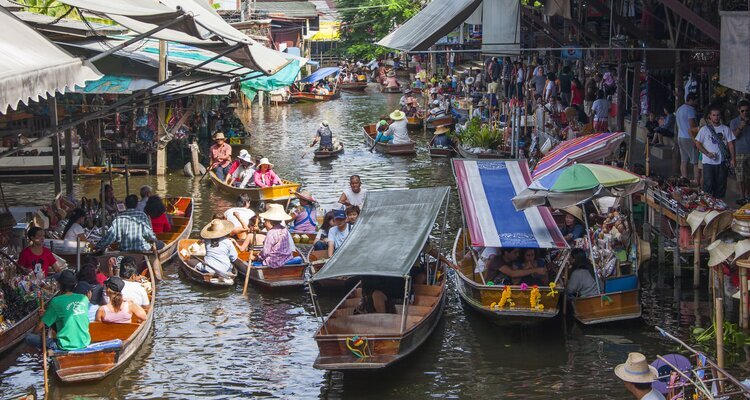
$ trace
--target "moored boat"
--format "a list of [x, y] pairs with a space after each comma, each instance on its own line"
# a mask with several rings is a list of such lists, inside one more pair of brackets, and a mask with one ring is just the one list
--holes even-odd
[[400, 87], [387, 87], [381, 84], [380, 86], [380, 90], [382, 93], [391, 94], [402, 93], [402, 88]]
[[[117, 323], [91, 322], [89, 326], [89, 332], [91, 336], [91, 344], [85, 349], [73, 351], [50, 351], [53, 369], [58, 378], [65, 383], [75, 383], [101, 380], [123, 367], [132, 359], [145, 342], [153, 327], [156, 293], [156, 283], [152, 266], [155, 260], [154, 256], [139, 254], [119, 254], [134, 257], [139, 266], [147, 268], [152, 290], [150, 296], [150, 307], [148, 307], [146, 320], [141, 322]], [[99, 262], [106, 265], [108, 258], [118, 254], [109, 254]]]
[[178, 258], [180, 262], [179, 269], [190, 282], [206, 287], [219, 289], [233, 287], [235, 283], [235, 279], [236, 274], [232, 273], [222, 276], [215, 273], [203, 272], [194, 267], [199, 262], [203, 262], [203, 260], [194, 255], [189, 252], [188, 248], [192, 245], [201, 242], [196, 239], [183, 239], [178, 242]]
[[412, 130], [416, 130], [422, 128], [423, 124], [423, 120], [421, 118], [417, 117], [407, 117], [407, 129]]
[[335, 141], [333, 150], [318, 150], [314, 151], [313, 159], [325, 159], [335, 157], [344, 152], [344, 147], [342, 143]]
[[38, 324], [40, 319], [39, 310], [39, 306], [30, 312], [23, 318], [15, 322], [0, 333], [0, 355], [16, 346], [22, 341], [23, 341], [27, 333], [31, 332]]
[[346, 91], [356, 91], [361, 92], [366, 90], [367, 86], [367, 82], [342, 82], [339, 86], [341, 90]]
[[[248, 279], [251, 282], [262, 287], [270, 289], [281, 289], [302, 287], [305, 283], [308, 267], [308, 263], [297, 249], [293, 251], [293, 257], [302, 257], [302, 263], [286, 265], [280, 267], [254, 266], [249, 267], [250, 274]], [[236, 263], [237, 275], [243, 279], [247, 273], [250, 256], [250, 252], [240, 252], [239, 257], [245, 263]], [[253, 251], [256, 256], [259, 251]]]
[[332, 100], [337, 99], [341, 96], [339, 91], [335, 91], [330, 94], [319, 94], [304, 92], [291, 92], [289, 103], [310, 103], [323, 102]]
[[[413, 141], [407, 144], [398, 144], [384, 143], [380, 142], [375, 145], [374, 149], [382, 153], [396, 155], [410, 155], [416, 153], [416, 143]], [[363, 130], [367, 146], [372, 148], [375, 138], [377, 135], [376, 124], [371, 124], [363, 126]]]
[[[335, 82], [331, 89], [329, 94], [317, 94], [304, 89], [302, 84], [312, 84], [314, 85], [320, 81], [332, 75], [335, 77], [339, 74], [340, 70], [338, 67], [326, 67], [318, 70], [294, 84], [297, 90], [291, 92], [289, 100], [290, 103], [298, 102], [302, 103], [311, 102], [322, 102], [340, 98], [340, 93], [339, 89]], [[334, 81], [338, 83], [338, 78]]]
[[299, 190], [301, 184], [292, 182], [287, 180], [281, 180], [283, 184], [264, 188], [255, 187], [245, 188], [238, 188], [227, 184], [219, 179], [212, 170], [209, 174], [212, 181], [220, 192], [237, 197], [243, 194], [247, 194], [252, 202], [264, 201], [268, 201], [272, 202], [285, 201], [290, 198], [293, 198], [293, 193]]
[[434, 146], [433, 144], [435, 139], [434, 135], [429, 144], [429, 152], [431, 157], [436, 158], [445, 158], [452, 157], [454, 153], [453, 147], [448, 148], [444, 147]]
[[637, 275], [632, 274], [608, 278], [603, 281], [603, 293], [595, 296], [576, 298], [571, 298], [571, 303], [576, 320], [585, 325], [589, 325], [641, 318], [642, 312], [639, 295], [640, 289]]
[[159, 256], [159, 260], [162, 264], [168, 261], [177, 253], [177, 245], [180, 240], [188, 238], [192, 230], [193, 224], [193, 199], [190, 197], [168, 197], [164, 199], [167, 209], [167, 213], [171, 220], [172, 228], [170, 232], [165, 232], [156, 234], [157, 238], [164, 243], [164, 247], [157, 251]]
[[[436, 187], [394, 191], [369, 192], [366, 196], [366, 206], [359, 218], [358, 226], [320, 271], [311, 278], [312, 282], [338, 278], [344, 276], [358, 276], [363, 278], [323, 320], [314, 337], [320, 353], [313, 364], [314, 368], [330, 370], [364, 370], [385, 368], [401, 360], [416, 350], [433, 332], [441, 317], [446, 297], [446, 275], [444, 265], [429, 263], [415, 267], [448, 193], [448, 187]], [[389, 291], [383, 283], [386, 279], [404, 288], [400, 300], [389, 292], [387, 303], [393, 304], [393, 313], [369, 310], [367, 297], [375, 290]], [[383, 238], [381, 227], [391, 225], [394, 220], [409, 221], [407, 225]], [[362, 252], [362, 243], [376, 243], [382, 252]], [[417, 283], [411, 281], [410, 270], [420, 268], [414, 276], [425, 280]], [[320, 308], [311, 282], [310, 289], [317, 313]]]
[[439, 126], [449, 125], [453, 125], [455, 123], [452, 116], [446, 116], [438, 118], [431, 118], [429, 117], [424, 120], [425, 126], [426, 124], [426, 129], [430, 130], [434, 130]]

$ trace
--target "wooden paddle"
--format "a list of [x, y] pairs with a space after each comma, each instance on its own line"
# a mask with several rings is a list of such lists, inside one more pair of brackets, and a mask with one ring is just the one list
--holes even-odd
[[254, 258], [253, 247], [254, 249], [256, 238], [256, 234], [258, 230], [260, 217], [258, 216], [255, 221], [253, 233], [251, 242], [250, 246], [249, 257], [246, 270], [244, 283], [243, 290], [243, 296], [246, 295], [249, 281], [250, 269], [252, 266], [252, 262]]
[[[44, 392], [44, 398], [49, 398], [48, 368], [47, 353], [47, 333], [46, 326], [42, 321], [42, 331], [41, 336], [42, 340], [43, 360], [43, 370]], [[43, 295], [40, 289], [39, 294], [40, 309], [42, 314], [44, 314], [45, 310], [45, 305]]]
[[218, 164], [218, 162], [217, 162], [213, 164], [212, 164], [209, 169], [206, 170], [206, 174], [205, 172], [201, 178], [200, 177], [199, 183], [202, 182], [205, 177], [210, 174], [210, 173]]
[[154, 277], [157, 280], [162, 281], [163, 271], [161, 263], [156, 245], [152, 245], [152, 252], [155, 258], [153, 263]]

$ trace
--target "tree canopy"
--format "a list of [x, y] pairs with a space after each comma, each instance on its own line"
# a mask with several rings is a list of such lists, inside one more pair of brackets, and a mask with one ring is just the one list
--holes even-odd
[[337, 0], [337, 6], [342, 22], [340, 32], [341, 38], [340, 47], [346, 52], [346, 56], [365, 59], [386, 53], [390, 51], [374, 44], [392, 31], [395, 27], [409, 19], [421, 9], [422, 3], [416, 0]]

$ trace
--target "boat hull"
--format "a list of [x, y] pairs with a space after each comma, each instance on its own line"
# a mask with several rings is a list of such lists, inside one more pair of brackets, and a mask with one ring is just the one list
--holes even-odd
[[407, 117], [407, 129], [412, 130], [417, 130], [423, 127], [423, 121], [421, 118], [415, 117]]
[[237, 188], [220, 181], [213, 171], [210, 171], [209, 174], [213, 183], [220, 192], [237, 197], [243, 194], [247, 194], [252, 202], [266, 201], [269, 202], [276, 202], [285, 201], [290, 198], [294, 197], [293, 193], [299, 190], [301, 184], [283, 180], [281, 185], [264, 188]]
[[174, 211], [171, 212], [173, 225], [172, 231], [158, 234], [156, 235], [158, 239], [164, 242], [164, 247], [157, 252], [161, 263], [165, 263], [173, 258], [177, 252], [177, 246], [179, 241], [188, 238], [193, 228], [193, 199], [189, 197], [175, 197], [165, 199], [168, 203], [174, 205]]
[[23, 341], [26, 335], [36, 327], [40, 319], [39, 312], [39, 308], [37, 307], [25, 317], [17, 322], [10, 328], [0, 334], [0, 355], [11, 349]]
[[425, 125], [426, 125], [426, 129], [431, 130], [435, 130], [437, 127], [445, 125], [454, 125], [454, 120], [452, 116], [446, 116], [439, 118], [429, 118], [424, 121]]
[[[307, 261], [303, 259], [303, 263], [283, 266], [274, 268], [265, 266], [251, 266], [250, 269], [249, 281], [258, 286], [269, 289], [289, 289], [302, 287], [306, 282], [307, 271], [309, 265]], [[239, 256], [243, 263], [236, 263], [237, 275], [240, 279], [244, 279], [247, 272], [250, 256], [250, 252], [241, 252]], [[299, 252], [295, 251], [293, 256], [300, 256]]]
[[179, 270], [190, 282], [204, 287], [216, 289], [224, 289], [233, 287], [236, 283], [233, 277], [227, 278], [223, 278], [211, 273], [204, 273], [194, 268], [189, 264], [187, 259], [182, 254], [182, 250], [187, 248], [193, 244], [199, 242], [197, 239], [185, 239], [179, 241], [178, 248]]
[[326, 95], [320, 95], [311, 93], [297, 92], [291, 94], [289, 102], [291, 103], [295, 102], [300, 103], [312, 103], [323, 102], [332, 100], [336, 99], [340, 97], [340, 92], [336, 92], [332, 94]]
[[313, 158], [317, 160], [322, 159], [333, 158], [344, 152], [344, 146], [340, 143], [336, 143], [338, 146], [334, 149], [330, 151], [326, 150], [318, 150], [314, 152]]
[[572, 298], [571, 302], [575, 318], [583, 324], [589, 325], [640, 318], [642, 313], [639, 297], [639, 288], [636, 289], [584, 298]]
[[[416, 143], [413, 141], [407, 144], [399, 144], [377, 143], [374, 148], [377, 151], [385, 154], [398, 155], [412, 155], [416, 153]], [[368, 147], [372, 147], [374, 143], [375, 138], [377, 135], [375, 124], [372, 124], [363, 126], [363, 133]]]
[[343, 91], [347, 91], [362, 92], [366, 90], [367, 86], [367, 82], [354, 82], [350, 83], [343, 83], [339, 84], [339, 88]]
[[380, 90], [382, 93], [389, 94], [398, 94], [402, 93], [402, 88], [400, 87], [386, 87], [382, 85], [380, 86]]
[[502, 158], [502, 155], [498, 153], [494, 153], [488, 152], [475, 154], [468, 151], [462, 146], [460, 142], [456, 144], [455, 149], [458, 154], [461, 158], [470, 159], [495, 159]]

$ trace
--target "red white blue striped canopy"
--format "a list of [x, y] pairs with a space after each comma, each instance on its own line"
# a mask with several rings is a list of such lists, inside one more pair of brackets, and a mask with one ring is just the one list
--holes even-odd
[[548, 174], [566, 166], [576, 163], [588, 163], [597, 161], [610, 155], [614, 152], [627, 135], [625, 132], [607, 132], [582, 136], [561, 143], [544, 156], [538, 163], [535, 168], [533, 174], [533, 179], [538, 179]]
[[476, 160], [454, 159], [452, 162], [464, 214], [472, 246], [530, 248], [567, 248], [568, 246], [547, 207], [531, 207], [522, 211], [516, 211], [511, 199], [528, 187], [532, 181], [526, 160]]

